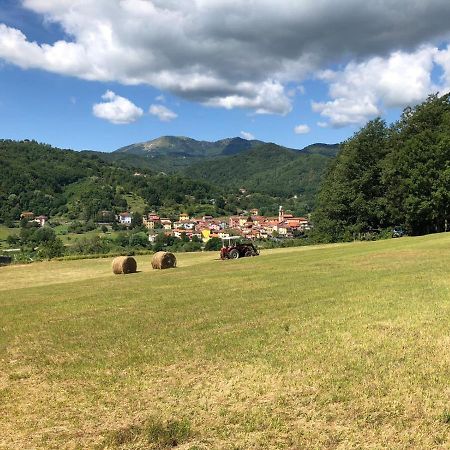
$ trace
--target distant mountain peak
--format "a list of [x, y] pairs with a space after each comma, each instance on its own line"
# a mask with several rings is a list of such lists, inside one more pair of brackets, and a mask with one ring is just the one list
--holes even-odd
[[339, 148], [338, 144], [331, 144], [316, 143], [308, 146], [301, 150], [291, 149], [272, 143], [268, 143], [258, 140], [248, 140], [238, 136], [212, 141], [197, 140], [186, 136], [173, 136], [169, 135], [159, 137], [155, 139], [139, 143], [132, 144], [128, 146], [120, 148], [113, 153], [132, 156], [157, 157], [186, 158], [207, 158], [236, 155], [263, 145], [273, 145], [280, 149], [287, 149], [293, 151], [301, 151], [312, 154], [319, 154], [325, 156], [336, 156]]
[[141, 156], [169, 156], [192, 157], [210, 157], [235, 154], [264, 143], [262, 141], [254, 140], [246, 140], [240, 137], [227, 138], [212, 142], [208, 141], [201, 141], [185, 136], [162, 136], [152, 140], [134, 144], [116, 150], [117, 153], [122, 153]]

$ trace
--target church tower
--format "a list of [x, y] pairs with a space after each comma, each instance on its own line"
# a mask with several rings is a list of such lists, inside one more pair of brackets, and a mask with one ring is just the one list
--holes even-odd
[[282, 206], [279, 206], [279, 216], [278, 220], [279, 222], [283, 222], [284, 220], [284, 210]]

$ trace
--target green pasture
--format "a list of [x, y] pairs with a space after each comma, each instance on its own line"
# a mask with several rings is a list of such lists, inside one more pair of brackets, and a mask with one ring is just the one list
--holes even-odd
[[113, 276], [109, 259], [46, 262], [0, 268], [0, 448], [179, 449], [442, 449], [450, 447], [450, 233], [416, 238], [263, 251], [260, 257], [229, 261], [218, 261], [216, 253], [179, 254], [177, 269], [152, 271], [149, 256], [138, 256], [138, 274]]
[[3, 225], [0, 225], [0, 250], [2, 249], [6, 249], [11, 247], [6, 241], [7, 237], [10, 235], [14, 235], [19, 234], [20, 230], [19, 228], [10, 228]]
[[3, 225], [0, 225], [0, 241], [6, 241], [7, 237], [10, 235], [19, 234], [20, 230], [19, 228], [10, 228]]

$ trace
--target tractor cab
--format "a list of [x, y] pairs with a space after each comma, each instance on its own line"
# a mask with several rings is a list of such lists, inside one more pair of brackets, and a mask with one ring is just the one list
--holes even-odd
[[242, 242], [242, 238], [239, 236], [229, 236], [231, 237], [222, 238], [222, 247], [220, 253], [220, 257], [222, 260], [229, 259], [237, 259], [241, 257], [257, 256], [259, 253], [256, 247], [252, 243], [248, 242]]

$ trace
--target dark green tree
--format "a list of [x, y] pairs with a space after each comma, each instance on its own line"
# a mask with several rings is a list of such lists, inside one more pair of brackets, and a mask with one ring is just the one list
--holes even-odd
[[382, 183], [382, 162], [388, 151], [387, 146], [389, 131], [384, 121], [377, 119], [369, 123], [341, 146], [341, 150], [334, 163], [329, 170], [318, 197], [318, 207], [313, 217], [315, 228], [315, 233], [322, 241], [333, 242], [344, 240], [350, 240], [354, 235], [372, 228], [382, 227], [387, 223], [386, 208]]

